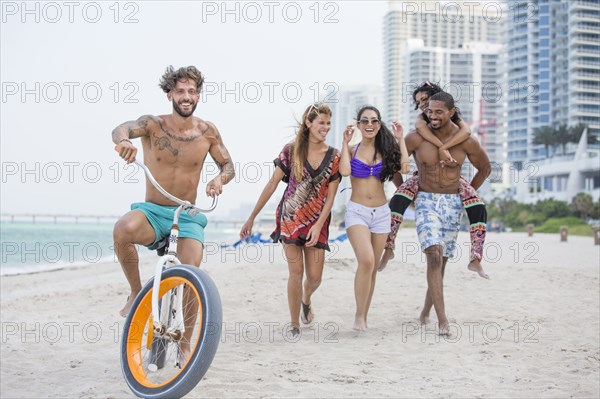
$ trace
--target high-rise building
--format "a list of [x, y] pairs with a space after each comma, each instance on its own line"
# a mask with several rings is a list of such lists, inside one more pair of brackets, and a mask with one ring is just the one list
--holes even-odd
[[[551, 32], [551, 42], [553, 50], [551, 63], [552, 113], [557, 113], [554, 117], [554, 123], [558, 124], [575, 125], [582, 123], [589, 126], [588, 134], [600, 137], [600, 2], [596, 0], [577, 0], [568, 2], [552, 1], [550, 20], [555, 22], [555, 27]], [[563, 62], [566, 56], [567, 62]]]
[[548, 156], [544, 146], [532, 144], [535, 129], [544, 126], [557, 126], [561, 124], [572, 126], [582, 123], [589, 127], [588, 134], [597, 138], [600, 133], [600, 2], [587, 0], [560, 1], [556, 0], [528, 0], [511, 2], [508, 23], [508, 160], [520, 170], [527, 161], [535, 161]]
[[406, 121], [410, 114], [411, 104], [410, 93], [420, 81], [409, 81], [405, 78], [408, 72], [404, 58], [410, 39], [421, 39], [425, 47], [448, 49], [457, 49], [467, 42], [476, 42], [503, 43], [504, 24], [506, 11], [504, 1], [484, 2], [462, 1], [390, 1], [390, 9], [384, 19], [384, 54], [385, 114], [391, 118]]
[[[464, 121], [471, 126], [473, 133], [478, 135], [481, 145], [486, 151], [492, 163], [501, 170], [501, 165], [506, 162], [506, 153], [503, 143], [507, 134], [504, 124], [505, 101], [504, 72], [502, 60], [504, 47], [500, 44], [480, 43], [466, 43], [460, 48], [425, 47], [422, 39], [409, 39], [407, 43], [404, 60], [405, 80], [412, 82], [421, 82], [428, 80], [440, 85], [444, 90], [452, 95]], [[411, 129], [415, 124], [415, 120], [420, 111], [416, 111], [412, 101], [412, 96], [408, 93], [403, 102], [407, 103], [404, 114], [408, 114], [402, 119], [409, 122]], [[494, 180], [499, 180], [502, 174], [494, 174]]]
[[417, 114], [412, 97], [414, 88], [426, 80], [432, 81], [454, 96], [463, 118], [478, 135], [495, 168], [491, 181], [498, 182], [502, 179], [502, 171], [507, 159], [506, 140], [508, 133], [506, 127], [506, 51], [505, 42], [507, 10], [505, 1], [483, 2], [459, 1], [413, 2], [408, 1], [390, 1], [390, 9], [385, 18], [384, 29], [385, 65], [385, 88], [386, 112], [412, 128]]

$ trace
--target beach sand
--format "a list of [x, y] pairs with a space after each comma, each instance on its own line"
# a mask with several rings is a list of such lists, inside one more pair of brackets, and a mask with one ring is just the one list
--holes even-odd
[[[228, 397], [520, 397], [600, 397], [600, 296], [599, 292], [600, 250], [591, 237], [570, 237], [568, 242], [559, 242], [559, 235], [537, 234], [533, 237], [515, 233], [488, 234], [484, 265], [492, 280], [486, 281], [468, 270], [468, 234], [460, 233], [461, 256], [446, 267], [445, 294], [447, 314], [454, 321], [452, 338], [438, 337], [432, 324], [423, 330], [417, 321], [426, 290], [425, 261], [418, 249], [414, 229], [402, 229], [399, 235], [396, 258], [379, 274], [366, 332], [358, 333], [352, 330], [354, 307], [353, 281], [356, 264], [349, 242], [341, 243], [327, 258], [322, 284], [312, 299], [317, 321], [312, 329], [304, 328], [298, 342], [290, 342], [281, 334], [289, 318], [286, 295], [287, 268], [278, 245], [250, 246], [219, 252], [207, 246], [206, 264], [201, 267], [210, 274], [219, 288], [223, 304], [223, 334], [217, 355], [201, 383], [189, 394], [189, 398]], [[119, 265], [112, 262], [79, 268], [1, 278], [1, 315], [2, 325], [0, 393], [1, 398], [133, 398], [121, 374], [119, 346], [123, 320], [118, 314], [129, 291]], [[145, 280], [152, 274], [155, 258], [143, 260], [142, 273]]]

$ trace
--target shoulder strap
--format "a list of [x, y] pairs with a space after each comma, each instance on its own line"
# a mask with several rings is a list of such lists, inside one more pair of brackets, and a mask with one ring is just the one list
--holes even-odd
[[357, 157], [356, 156], [357, 151], [360, 145], [360, 144], [359, 142], [355, 148], [354, 155], [353, 153], [353, 158]]

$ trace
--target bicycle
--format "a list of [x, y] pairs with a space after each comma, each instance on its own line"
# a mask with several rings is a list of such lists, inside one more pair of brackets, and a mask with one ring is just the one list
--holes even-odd
[[126, 382], [133, 393], [142, 398], [179, 398], [190, 392], [198, 383], [209, 368], [219, 344], [222, 318], [221, 300], [216, 286], [208, 275], [197, 267], [181, 264], [177, 257], [178, 221], [180, 213], [185, 210], [192, 217], [201, 212], [210, 212], [216, 208], [217, 196], [213, 197], [211, 207], [205, 210], [197, 208], [189, 202], [174, 197], [161, 187], [144, 164], [135, 160], [136, 164], [143, 169], [149, 181], [164, 195], [179, 205], [175, 212], [170, 235], [162, 239], [153, 247], [160, 257], [156, 265], [154, 277], [146, 283], [132, 305], [125, 321], [121, 344], [121, 366]]

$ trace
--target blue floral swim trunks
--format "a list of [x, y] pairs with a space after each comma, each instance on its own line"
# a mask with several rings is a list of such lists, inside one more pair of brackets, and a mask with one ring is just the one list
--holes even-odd
[[459, 194], [446, 194], [432, 193], [419, 191], [415, 199], [416, 211], [416, 226], [421, 248], [423, 252], [428, 248], [435, 245], [439, 245], [443, 247], [443, 256], [453, 258], [456, 253], [456, 240], [459, 232], [462, 213], [462, 203]]

